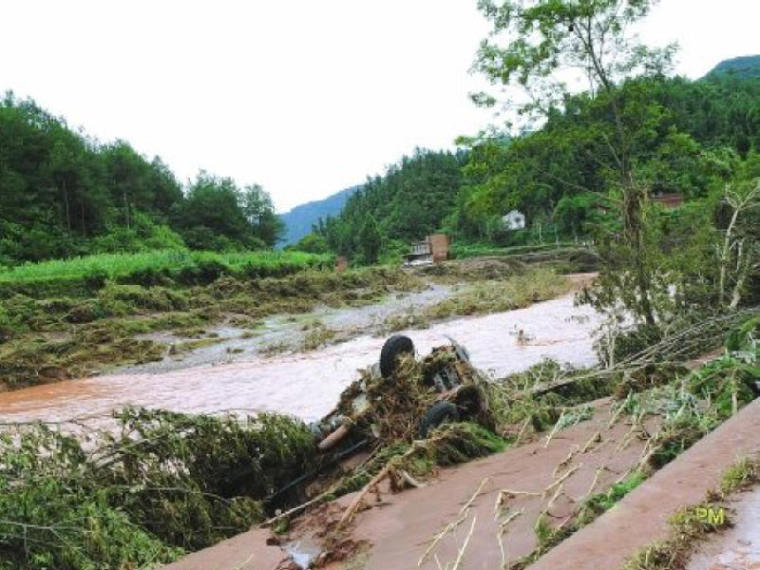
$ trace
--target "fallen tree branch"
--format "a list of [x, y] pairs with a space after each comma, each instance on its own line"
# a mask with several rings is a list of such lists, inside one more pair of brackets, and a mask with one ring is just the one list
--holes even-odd
[[462, 515], [473, 503], [477, 497], [481, 492], [486, 483], [492, 479], [488, 476], [483, 479], [478, 487], [471, 497], [459, 511], [459, 515]]
[[583, 463], [575, 466], [568, 470], [565, 474], [545, 488], [542, 494], [543, 498], [547, 495], [549, 491], [557, 486], [562, 484], [567, 479], [571, 476], [583, 466]]
[[429, 555], [435, 548], [442, 539], [444, 537], [450, 532], [454, 530], [467, 518], [465, 514], [461, 514], [456, 520], [449, 523], [440, 531], [434, 536], [431, 543], [418, 561], [417, 566], [420, 567]]

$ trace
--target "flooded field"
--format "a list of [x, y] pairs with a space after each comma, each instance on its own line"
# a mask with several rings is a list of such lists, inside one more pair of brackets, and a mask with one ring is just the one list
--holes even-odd
[[[333, 407], [340, 393], [356, 376], [357, 369], [369, 366], [377, 360], [384, 338], [363, 334], [350, 340], [310, 352], [296, 352], [267, 357], [256, 354], [256, 347], [263, 346], [260, 337], [236, 338], [232, 341], [243, 350], [233, 362], [192, 365], [192, 358], [172, 366], [160, 365], [126, 370], [120, 373], [44, 385], [0, 394], [0, 415], [7, 421], [45, 420], [58, 421], [84, 415], [104, 414], [126, 405], [156, 407], [185, 412], [216, 412], [224, 410], [267, 410], [296, 415], [308, 421], [321, 417]], [[577, 365], [589, 365], [595, 361], [592, 345], [592, 334], [601, 320], [590, 307], [574, 307], [572, 294], [549, 301], [537, 303], [527, 308], [479, 317], [461, 318], [437, 324], [423, 330], [405, 331], [413, 340], [420, 354], [426, 354], [434, 346], [447, 342], [448, 336], [467, 346], [475, 364], [497, 378], [524, 369], [546, 357]], [[344, 312], [338, 318], [344, 323], [356, 316], [358, 326], [373, 318], [372, 308], [362, 308], [348, 316]], [[517, 332], [522, 329], [525, 341], [517, 342]], [[431, 296], [438, 298], [443, 292], [435, 290]]]
[[[206, 338], [208, 345], [197, 348], [191, 352], [165, 358], [161, 361], [130, 367], [130, 372], [164, 372], [196, 366], [225, 364], [237, 361], [254, 359], [267, 354], [274, 346], [279, 353], [299, 351], [309, 333], [319, 327], [335, 332], [336, 337], [332, 339], [333, 343], [348, 340], [364, 334], [377, 336], [384, 327], [386, 319], [397, 315], [410, 313], [448, 298], [455, 292], [456, 287], [438, 284], [430, 284], [420, 291], [392, 294], [379, 303], [356, 307], [333, 308], [322, 306], [311, 312], [297, 315], [275, 315], [264, 320], [260, 327], [253, 331], [229, 325], [210, 327], [207, 332], [214, 336]], [[169, 344], [179, 345], [187, 339], [168, 332], [158, 332], [138, 336], [138, 338]]]

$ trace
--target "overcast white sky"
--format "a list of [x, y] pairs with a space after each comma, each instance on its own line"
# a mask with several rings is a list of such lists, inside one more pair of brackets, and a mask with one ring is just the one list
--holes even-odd
[[[473, 0], [224, 0], [204, 1], [4, 0], [0, 6], [0, 92], [11, 88], [18, 96], [31, 96], [44, 107], [101, 140], [126, 139], [142, 154], [162, 156], [183, 182], [201, 169], [234, 177], [240, 184], [259, 182], [270, 192], [279, 211], [326, 196], [382, 170], [415, 147], [452, 148], [455, 136], [475, 133], [489, 124], [490, 112], [476, 109], [466, 95], [481, 87], [481, 80], [467, 74], [478, 44], [488, 29]], [[644, 26], [643, 39], [658, 45], [675, 39], [681, 44], [678, 72], [696, 79], [725, 57], [760, 53], [759, 0], [662, 0]]]

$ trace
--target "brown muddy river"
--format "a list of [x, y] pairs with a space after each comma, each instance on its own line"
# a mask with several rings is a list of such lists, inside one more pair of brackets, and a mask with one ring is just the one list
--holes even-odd
[[[39, 386], [0, 394], [0, 417], [6, 421], [60, 421], [86, 415], [105, 414], [116, 408], [131, 405], [161, 408], [184, 412], [217, 412], [225, 410], [267, 410], [296, 415], [307, 421], [315, 420], [330, 411], [342, 390], [355, 378], [357, 369], [371, 365], [377, 360], [384, 338], [363, 335], [313, 352], [284, 354], [267, 358], [253, 353], [250, 358], [213, 365], [187, 366], [181, 369], [144, 371], [138, 368], [120, 373]], [[521, 370], [547, 357], [575, 365], [590, 365], [596, 361], [592, 346], [592, 333], [600, 325], [600, 317], [589, 307], [574, 307], [572, 294], [550, 301], [537, 303], [527, 308], [479, 317], [462, 318], [436, 324], [425, 330], [403, 331], [414, 340], [419, 354], [427, 354], [433, 346], [446, 343], [448, 335], [467, 347], [475, 365], [497, 378]], [[529, 340], [525, 343], [517, 343], [517, 332], [521, 328]], [[260, 341], [252, 337], [245, 342], [254, 344]]]

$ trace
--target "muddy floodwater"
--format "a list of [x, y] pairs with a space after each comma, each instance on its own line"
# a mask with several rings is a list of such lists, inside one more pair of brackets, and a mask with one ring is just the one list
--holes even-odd
[[[132, 369], [120, 373], [44, 385], [0, 394], [0, 417], [7, 421], [37, 420], [58, 421], [85, 415], [103, 414], [127, 404], [195, 413], [228, 410], [267, 410], [296, 415], [307, 421], [317, 419], [331, 410], [342, 390], [357, 376], [356, 371], [375, 363], [385, 338], [363, 334], [350, 340], [314, 351], [290, 353], [267, 357], [252, 352], [241, 360], [213, 365], [193, 365], [192, 360], [179, 369]], [[467, 346], [475, 365], [496, 377], [522, 370], [546, 357], [575, 365], [589, 365], [595, 362], [591, 336], [601, 321], [591, 308], [574, 306], [572, 294], [550, 301], [537, 303], [527, 308], [479, 317], [461, 318], [433, 325], [429, 329], [402, 331], [412, 338], [420, 354], [427, 354], [433, 347], [447, 342], [448, 336]], [[253, 347], [262, 342], [254, 337], [235, 341]], [[521, 328], [527, 341], [518, 343], [517, 332]]]

